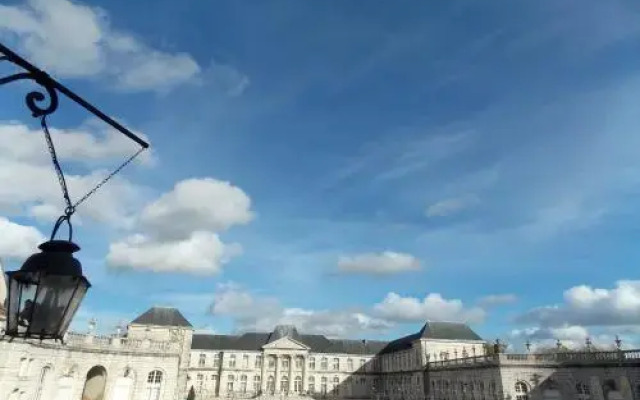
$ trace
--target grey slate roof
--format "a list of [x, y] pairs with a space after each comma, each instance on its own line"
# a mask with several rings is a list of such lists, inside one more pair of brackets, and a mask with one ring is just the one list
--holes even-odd
[[158, 307], [153, 307], [146, 311], [131, 322], [131, 324], [163, 326], [193, 327], [192, 326], [187, 319], [180, 313], [180, 311], [174, 308]]
[[239, 335], [224, 335], [194, 334], [192, 344], [192, 350], [236, 350], [259, 351], [265, 345], [283, 337], [289, 337], [307, 346], [315, 353], [336, 353], [362, 355], [394, 352], [411, 348], [411, 343], [419, 338], [432, 339], [465, 340], [483, 340], [465, 324], [444, 322], [427, 322], [419, 332], [404, 337], [390, 342], [385, 341], [336, 339], [329, 339], [322, 335], [309, 335], [299, 334], [295, 327], [289, 326], [277, 326], [273, 332], [267, 333], [252, 332]]
[[463, 323], [449, 322], [427, 322], [419, 332], [422, 338], [437, 339], [462, 340], [482, 340], [482, 338], [478, 335], [467, 325]]
[[483, 339], [478, 335], [467, 325], [463, 323], [451, 322], [432, 322], [428, 321], [419, 332], [395, 340], [389, 343], [380, 353], [388, 353], [410, 349], [413, 341], [423, 338], [426, 339], [434, 339], [470, 341], [480, 341]]

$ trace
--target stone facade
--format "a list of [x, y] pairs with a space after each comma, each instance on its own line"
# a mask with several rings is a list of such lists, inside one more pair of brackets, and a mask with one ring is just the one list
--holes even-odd
[[420, 332], [389, 342], [328, 339], [320, 335], [300, 335], [294, 327], [279, 326], [272, 332], [237, 335], [196, 335], [177, 310], [153, 308], [128, 325], [127, 334], [107, 336], [68, 333], [63, 343], [0, 339], [0, 400], [202, 400], [224, 398], [340, 398], [386, 400], [537, 400], [564, 399], [595, 400], [640, 399], [640, 351], [625, 351], [541, 354], [508, 354], [486, 355], [484, 342], [463, 324], [427, 323]]
[[618, 350], [605, 352], [560, 352], [552, 354], [504, 354], [443, 361], [431, 362], [425, 370], [425, 398], [431, 400], [471, 399], [482, 400], [545, 400], [566, 399], [589, 400], [640, 400], [640, 351], [636, 350], [624, 351]]

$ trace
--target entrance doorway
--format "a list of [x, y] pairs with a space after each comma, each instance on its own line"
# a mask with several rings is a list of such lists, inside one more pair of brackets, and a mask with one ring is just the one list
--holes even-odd
[[105, 368], [101, 366], [95, 366], [88, 371], [82, 395], [81, 400], [105, 400], [105, 392], [107, 373]]

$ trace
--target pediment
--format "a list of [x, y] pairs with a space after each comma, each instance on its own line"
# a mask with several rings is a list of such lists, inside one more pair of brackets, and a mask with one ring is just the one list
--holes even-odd
[[294, 350], [309, 350], [309, 347], [300, 342], [295, 340], [288, 337], [284, 337], [267, 344], [263, 346], [263, 349], [273, 349]]

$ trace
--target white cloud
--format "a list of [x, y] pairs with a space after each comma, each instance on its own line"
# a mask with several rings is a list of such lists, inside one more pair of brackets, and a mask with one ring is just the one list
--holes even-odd
[[12, 6], [0, 5], [0, 31], [9, 32], [17, 37], [20, 49], [26, 57], [44, 69], [63, 77], [78, 77], [103, 76], [111, 79], [118, 88], [129, 90], [166, 90], [180, 84], [194, 81], [201, 72], [200, 66], [190, 55], [183, 53], [172, 54], [150, 48], [131, 35], [111, 29], [106, 13], [101, 9], [83, 5], [67, 0], [28, 0], [22, 5]]
[[640, 323], [640, 281], [623, 280], [616, 282], [616, 287], [611, 289], [593, 288], [586, 285], [582, 285], [571, 288], [564, 292], [564, 304], [558, 305], [541, 307], [533, 309], [519, 316], [516, 321], [523, 323], [532, 323], [543, 326], [555, 327], [570, 324], [589, 326], [600, 326], [615, 325], [620, 326], [636, 324]]
[[448, 300], [443, 298], [440, 294], [434, 293], [429, 294], [423, 299], [411, 297], [403, 297], [393, 292], [387, 294], [384, 300], [374, 306], [374, 310], [380, 316], [389, 320], [404, 322], [423, 322], [427, 320], [454, 321], [473, 323], [478, 323], [484, 320], [486, 312], [479, 307], [465, 308], [461, 300], [456, 299]]
[[514, 303], [517, 301], [517, 296], [514, 294], [500, 294], [496, 295], [490, 295], [482, 297], [478, 300], [478, 304], [483, 307], [486, 307], [502, 305]]
[[271, 331], [277, 324], [288, 324], [295, 325], [300, 332], [310, 334], [322, 334], [332, 337], [352, 337], [365, 332], [376, 332], [385, 331], [393, 325], [384, 319], [379, 319], [357, 310], [312, 310], [297, 308], [285, 308], [276, 298], [264, 296], [256, 296], [235, 284], [219, 285], [209, 311], [214, 315], [232, 316], [236, 323], [236, 328], [242, 331], [248, 330]]
[[207, 230], [218, 232], [225, 230], [235, 225], [247, 224], [255, 217], [251, 209], [251, 200], [241, 189], [228, 182], [207, 178], [201, 179], [189, 179], [178, 182], [172, 191], [165, 194], [144, 208], [141, 214], [140, 223], [148, 232], [152, 232], [155, 236], [164, 238], [171, 237], [180, 237], [198, 230]]
[[227, 244], [222, 242], [219, 233], [235, 225], [246, 224], [253, 218], [250, 198], [240, 189], [226, 182], [208, 178], [190, 179], [178, 182], [172, 190], [144, 207], [136, 224], [137, 233], [111, 244], [107, 258], [108, 266], [116, 268], [130, 268], [151, 270], [159, 272], [174, 271], [198, 274], [218, 274], [231, 258], [241, 253], [241, 246], [235, 243]]
[[17, 224], [3, 217], [0, 217], [0, 236], [3, 240], [0, 240], [0, 258], [17, 259], [23, 259], [34, 253], [38, 252], [37, 246], [47, 240], [45, 236], [37, 229], [33, 227]]
[[173, 271], [197, 274], [218, 274], [222, 269], [223, 265], [229, 261], [231, 257], [238, 255], [243, 251], [239, 244], [224, 244], [216, 233], [204, 231], [198, 231], [192, 233], [189, 237], [181, 240], [163, 241], [156, 241], [140, 234], [130, 236], [121, 241], [110, 244], [107, 263], [114, 267], [125, 267], [148, 270], [159, 272]]
[[[7, 215], [25, 215], [50, 221], [63, 213], [64, 206], [60, 188], [51, 163], [41, 131], [32, 129], [25, 125], [13, 122], [0, 123], [0, 209]], [[89, 121], [78, 128], [64, 130], [52, 128], [50, 130], [59, 158], [66, 173], [68, 187], [73, 201], [77, 200], [92, 189], [112, 170], [136, 150], [135, 144], [108, 129]], [[106, 187], [100, 190], [79, 208], [76, 221], [89, 219], [114, 226], [125, 226], [131, 223], [132, 216], [141, 201], [143, 188], [135, 185], [120, 176], [116, 176]], [[153, 163], [152, 155], [143, 153], [141, 160], [144, 165]]]
[[453, 215], [476, 205], [479, 201], [478, 197], [473, 195], [464, 196], [451, 198], [442, 200], [428, 206], [426, 210], [426, 216], [430, 218], [437, 217], [443, 217]]
[[338, 271], [346, 273], [357, 273], [379, 275], [386, 275], [410, 271], [415, 271], [420, 269], [420, 261], [412, 255], [388, 251], [380, 253], [367, 253], [350, 256], [343, 256], [338, 259]]

